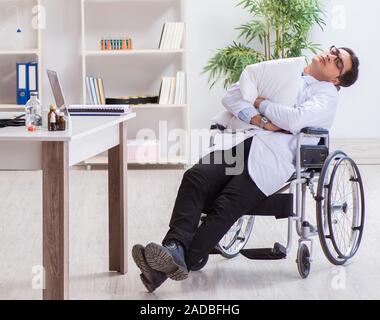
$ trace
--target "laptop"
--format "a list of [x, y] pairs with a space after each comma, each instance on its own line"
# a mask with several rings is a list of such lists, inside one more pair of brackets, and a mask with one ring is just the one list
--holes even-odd
[[60, 111], [64, 113], [71, 124], [70, 116], [119, 116], [127, 114], [133, 112], [129, 105], [70, 105], [68, 106], [65, 101], [61, 85], [56, 71], [47, 70], [49, 80], [52, 90], [57, 107]]
[[70, 115], [66, 104], [61, 85], [56, 71], [48, 70], [47, 69], [47, 73], [56, 105], [59, 110], [64, 113], [67, 119], [67, 123], [68, 123], [70, 128], [71, 122]]

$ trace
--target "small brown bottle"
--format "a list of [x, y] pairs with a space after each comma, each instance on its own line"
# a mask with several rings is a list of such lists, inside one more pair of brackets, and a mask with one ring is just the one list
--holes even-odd
[[57, 111], [57, 130], [60, 131], [65, 131], [66, 129], [66, 118], [63, 112], [61, 111]]
[[48, 130], [51, 131], [57, 131], [57, 115], [56, 111], [57, 109], [55, 105], [51, 105], [50, 107], [50, 111], [48, 115]]

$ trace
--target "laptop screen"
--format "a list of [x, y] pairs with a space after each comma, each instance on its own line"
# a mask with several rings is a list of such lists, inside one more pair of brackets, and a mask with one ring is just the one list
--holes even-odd
[[66, 106], [61, 86], [59, 81], [58, 78], [57, 72], [49, 70], [47, 70], [47, 72], [52, 90], [57, 107], [62, 111], [65, 111], [66, 107]]
[[54, 97], [57, 107], [60, 111], [64, 113], [67, 118], [67, 129], [71, 130], [71, 121], [67, 106], [66, 105], [62, 89], [59, 81], [57, 72], [49, 70], [47, 70], [47, 72]]

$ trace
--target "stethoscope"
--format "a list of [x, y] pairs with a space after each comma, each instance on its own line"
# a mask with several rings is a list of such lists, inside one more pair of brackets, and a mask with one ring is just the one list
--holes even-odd
[[23, 114], [13, 119], [0, 119], [0, 128], [11, 127], [18, 127], [25, 126], [25, 119], [22, 118], [25, 117], [25, 114]]

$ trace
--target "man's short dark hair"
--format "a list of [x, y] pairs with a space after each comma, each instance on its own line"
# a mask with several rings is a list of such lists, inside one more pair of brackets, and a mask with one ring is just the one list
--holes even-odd
[[359, 66], [360, 64], [359, 59], [353, 50], [349, 48], [344, 47], [340, 48], [340, 49], [344, 50], [350, 54], [350, 56], [352, 64], [352, 68], [341, 76], [339, 77], [341, 87], [349, 87], [353, 85], [357, 80], [359, 76]]

